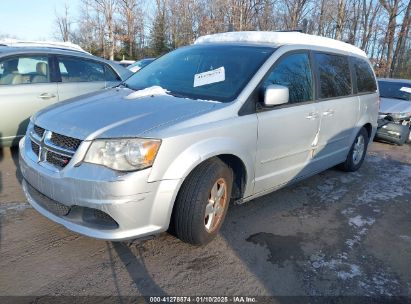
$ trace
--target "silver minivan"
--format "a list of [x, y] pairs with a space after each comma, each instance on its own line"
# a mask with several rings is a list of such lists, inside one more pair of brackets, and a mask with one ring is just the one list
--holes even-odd
[[151, 236], [167, 230], [185, 242], [204, 245], [216, 236], [224, 220], [229, 204], [245, 202], [337, 165], [345, 171], [357, 171], [363, 162], [368, 144], [376, 133], [379, 99], [375, 76], [365, 53], [353, 46], [330, 39], [293, 32], [234, 32], [201, 37], [193, 45], [178, 49], [156, 60], [116, 88], [72, 100], [39, 112], [32, 118], [25, 137], [20, 142], [20, 165], [23, 177], [23, 189], [31, 205], [46, 217], [78, 233], [105, 240], [124, 240]]
[[6, 146], [17, 145], [19, 140], [24, 136], [31, 115], [41, 109], [53, 104], [73, 97], [92, 92], [116, 85], [129, 77], [132, 73], [126, 69], [114, 63], [92, 55], [83, 51], [62, 48], [65, 46], [32, 46], [24, 43], [24, 47], [3, 45], [0, 40], [0, 104], [1, 108], [0, 115], [0, 146]]

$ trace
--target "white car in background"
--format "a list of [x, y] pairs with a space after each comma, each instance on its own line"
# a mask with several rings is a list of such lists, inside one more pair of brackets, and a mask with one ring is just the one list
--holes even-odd
[[70, 43], [42, 42], [28, 42], [13, 40], [0, 41], [0, 104], [2, 111], [0, 111], [0, 146], [8, 146], [17, 145], [18, 141], [25, 133], [30, 116], [39, 110], [54, 103], [117, 85], [130, 76], [131, 72], [115, 63], [93, 56], [74, 44]]

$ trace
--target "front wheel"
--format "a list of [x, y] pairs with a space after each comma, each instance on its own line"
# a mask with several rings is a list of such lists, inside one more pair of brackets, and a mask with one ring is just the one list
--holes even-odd
[[217, 158], [212, 158], [202, 163], [191, 172], [184, 182], [180, 190], [176, 200], [172, 215], [170, 231], [180, 239], [185, 242], [195, 245], [204, 245], [211, 241], [217, 234], [221, 226], [226, 215], [231, 196], [233, 177], [232, 170], [223, 162]]
[[358, 170], [361, 166], [364, 160], [367, 150], [369, 140], [369, 136], [367, 131], [363, 126], [358, 133], [352, 145], [345, 161], [340, 166], [341, 169], [348, 172], [353, 172]]

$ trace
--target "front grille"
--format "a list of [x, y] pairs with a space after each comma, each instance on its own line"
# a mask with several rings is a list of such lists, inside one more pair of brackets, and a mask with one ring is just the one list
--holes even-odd
[[34, 125], [34, 130], [36, 134], [40, 137], [42, 137], [45, 131], [45, 129], [40, 127], [36, 125]]
[[54, 214], [60, 216], [65, 216], [69, 213], [71, 208], [52, 199], [41, 193], [27, 183], [27, 188], [30, 195], [34, 200], [34, 201], [40, 205], [45, 209]]
[[[38, 158], [38, 162], [46, 162], [60, 169], [65, 167], [70, 161], [73, 156], [80, 145], [82, 141], [78, 139], [52, 132], [53, 131], [46, 130], [36, 125], [35, 124], [33, 128], [34, 132], [30, 136], [31, 144], [31, 148], [33, 152]], [[41, 139], [37, 138], [40, 137]]]
[[64, 168], [69, 162], [71, 159], [71, 158], [55, 153], [51, 151], [47, 151], [46, 161], [58, 167]]
[[81, 140], [74, 138], [66, 136], [56, 133], [52, 133], [51, 138], [51, 142], [56, 145], [65, 149], [76, 151], [80, 145], [81, 144]]
[[31, 144], [32, 150], [38, 157], [39, 154], [39, 145], [35, 143], [35, 142], [31, 140]]

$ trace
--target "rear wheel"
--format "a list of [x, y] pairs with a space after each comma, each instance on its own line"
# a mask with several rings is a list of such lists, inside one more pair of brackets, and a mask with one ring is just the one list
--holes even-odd
[[354, 172], [360, 168], [364, 160], [366, 153], [368, 145], [369, 140], [369, 136], [367, 131], [363, 126], [358, 133], [352, 145], [345, 161], [340, 166], [341, 169], [348, 172]]
[[217, 158], [213, 158], [206, 161], [201, 164], [191, 172], [184, 182], [177, 197], [173, 211], [170, 231], [182, 241], [196, 245], [203, 245], [211, 241], [217, 234], [224, 220], [230, 202], [233, 176], [232, 170], [223, 162]]

